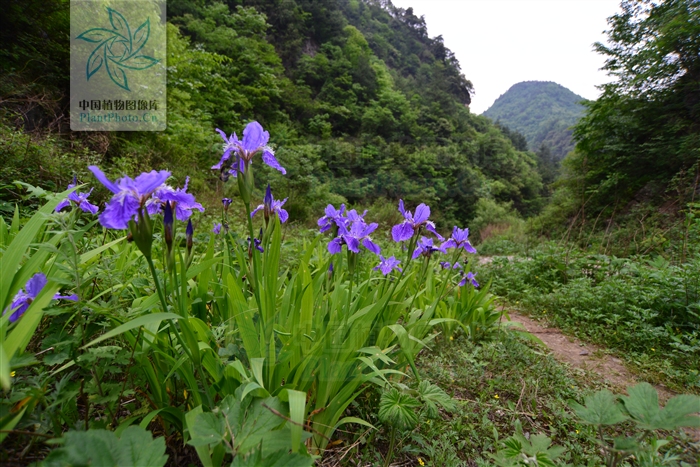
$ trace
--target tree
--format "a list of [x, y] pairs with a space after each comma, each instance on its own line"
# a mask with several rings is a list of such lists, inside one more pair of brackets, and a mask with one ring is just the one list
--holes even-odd
[[579, 150], [577, 157], [586, 158], [586, 183], [595, 206], [596, 199], [602, 206], [612, 197], [629, 198], [643, 188], [657, 195], [663, 193], [668, 182], [678, 173], [687, 170], [700, 159], [700, 3], [695, 0], [624, 0], [621, 5], [621, 12], [609, 18], [608, 45], [597, 43], [595, 49], [607, 57], [604, 68], [616, 80], [602, 86], [602, 96], [596, 101], [587, 103], [588, 112], [575, 128], [574, 135]]

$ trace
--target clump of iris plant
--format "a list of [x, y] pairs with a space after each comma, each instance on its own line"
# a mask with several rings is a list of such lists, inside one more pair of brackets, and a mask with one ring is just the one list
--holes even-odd
[[286, 175], [286, 170], [281, 166], [275, 157], [274, 152], [268, 145], [269, 137], [269, 132], [263, 130], [263, 128], [256, 120], [247, 125], [243, 132], [243, 139], [239, 140], [235, 132], [231, 136], [227, 137], [225, 132], [217, 128], [216, 130], [224, 140], [224, 152], [219, 162], [210, 168], [213, 170], [219, 170], [221, 174], [221, 180], [226, 181], [230, 175], [235, 177], [240, 173], [244, 173], [249, 166], [253, 158], [257, 153], [262, 152], [262, 162]]
[[423, 228], [435, 235], [441, 242], [445, 239], [436, 231], [434, 223], [428, 219], [430, 215], [430, 207], [422, 203], [416, 207], [415, 214], [405, 209], [403, 200], [400, 199], [398, 209], [405, 219], [402, 223], [395, 225], [392, 229], [392, 236], [395, 242], [400, 242], [405, 241], [410, 239]]
[[[94, 189], [92, 189], [86, 193], [74, 191], [70, 193], [66, 199], [58, 203], [55, 209], [56, 213], [73, 204], [80, 208], [82, 211], [97, 215], [99, 208], [95, 205], [91, 204], [87, 199]], [[66, 188], [71, 189], [77, 186], [77, 180], [74, 176], [73, 182]]]
[[[11, 311], [8, 322], [15, 322], [24, 314], [31, 304], [37, 297], [48, 281], [46, 277], [43, 273], [36, 273], [26, 284], [24, 289], [20, 289], [13, 299], [9, 307], [3, 311], [3, 315]], [[67, 295], [63, 295], [56, 293], [53, 297], [54, 300], [64, 299], [65, 300], [77, 301], [79, 297], [75, 294]]]
[[265, 196], [262, 204], [256, 207], [250, 214], [251, 218], [259, 211], [263, 209], [263, 214], [266, 221], [269, 221], [270, 217], [275, 213], [279, 218], [281, 223], [285, 223], [288, 219], [289, 216], [287, 211], [281, 207], [286, 203], [288, 198], [281, 200], [275, 200], [272, 194], [270, 185], [268, 183]]

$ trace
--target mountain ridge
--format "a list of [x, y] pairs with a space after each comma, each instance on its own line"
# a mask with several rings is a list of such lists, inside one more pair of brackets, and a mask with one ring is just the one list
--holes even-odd
[[522, 134], [527, 141], [529, 149], [535, 151], [539, 150], [543, 144], [548, 146], [555, 159], [560, 160], [573, 149], [574, 144], [570, 127], [577, 123], [578, 119], [583, 115], [584, 107], [581, 102], [585, 99], [563, 86], [552, 81], [524, 81], [515, 84], [503, 94], [482, 114], [503, 125]]

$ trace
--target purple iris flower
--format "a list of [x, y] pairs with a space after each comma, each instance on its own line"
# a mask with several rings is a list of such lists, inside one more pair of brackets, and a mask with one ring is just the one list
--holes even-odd
[[[70, 193], [66, 199], [58, 203], [54, 212], [58, 212], [71, 204], [71, 202], [78, 206], [82, 211], [91, 213], [92, 215], [97, 214], [99, 208], [86, 200], [94, 190], [92, 188], [89, 192], [85, 193], [74, 191]], [[77, 184], [76, 178], [74, 176], [73, 182], [68, 185], [68, 189], [74, 188]]]
[[345, 219], [344, 215], [345, 209], [345, 205], [341, 204], [340, 208], [336, 210], [333, 205], [329, 204], [325, 209], [325, 216], [319, 218], [317, 223], [320, 228], [320, 232], [323, 233], [327, 231], [331, 228], [334, 223], [339, 227], [342, 225], [345, 225]]
[[465, 283], [468, 281], [475, 287], [479, 287], [479, 283], [475, 280], [475, 277], [476, 273], [469, 272], [464, 276], [459, 284], [460, 288], [461, 287], [467, 284]]
[[281, 200], [275, 200], [272, 195], [270, 185], [268, 184], [265, 197], [262, 204], [255, 208], [251, 213], [251, 217], [260, 210], [263, 210], [265, 218], [268, 220], [273, 213], [277, 214], [282, 224], [287, 221], [289, 216], [287, 211], [281, 207], [286, 203], [288, 198]]
[[[47, 283], [47, 277], [42, 273], [36, 273], [26, 284], [24, 289], [20, 289], [13, 299], [9, 307], [3, 311], [3, 315], [9, 311], [13, 311], [9, 318], [10, 323], [18, 320], [36, 298]], [[56, 300], [61, 299], [74, 301], [78, 301], [78, 296], [75, 294], [65, 296], [57, 293], [52, 297]]]
[[426, 237], [422, 237], [417, 243], [416, 248], [411, 258], [415, 259], [422, 255], [429, 258], [434, 252], [438, 251], [442, 253], [446, 253], [445, 247], [441, 246], [437, 247], [433, 245], [433, 240]]
[[225, 210], [228, 210], [229, 207], [232, 202], [232, 199], [228, 198], [222, 198], [222, 203]]
[[392, 229], [392, 236], [395, 242], [399, 242], [408, 240], [413, 237], [414, 233], [422, 226], [435, 235], [441, 241], [445, 240], [435, 229], [435, 224], [428, 220], [430, 213], [430, 208], [426, 205], [422, 203], [416, 207], [415, 216], [409, 211], [405, 210], [403, 200], [399, 200], [399, 210], [405, 219], [401, 224], [395, 225]]
[[160, 212], [164, 204], [169, 201], [174, 210], [176, 218], [181, 221], [187, 221], [192, 214], [192, 210], [196, 209], [203, 213], [204, 209], [200, 203], [196, 202], [194, 195], [187, 192], [190, 177], [186, 177], [184, 187], [175, 189], [168, 185], [164, 184], [156, 190], [146, 204], [148, 213], [152, 215]]
[[392, 271], [395, 269], [402, 273], [402, 269], [399, 265], [401, 261], [396, 259], [394, 256], [388, 258], [384, 258], [381, 254], [380, 256], [380, 264], [373, 268], [373, 270], [380, 270], [384, 276], [388, 275]]
[[342, 249], [343, 244], [347, 245], [349, 251], [359, 254], [359, 248], [360, 244], [373, 253], [379, 255], [381, 250], [379, 246], [374, 243], [369, 236], [378, 227], [377, 223], [366, 224], [364, 220], [358, 219], [350, 225], [349, 230], [345, 224], [339, 225], [339, 235], [328, 244], [328, 251], [332, 254], [340, 253]]
[[460, 229], [455, 226], [453, 230], [451, 237], [441, 245], [445, 248], [462, 248], [470, 253], [476, 254], [477, 252], [468, 239], [469, 233], [469, 228]]
[[262, 126], [255, 120], [247, 125], [243, 132], [243, 139], [239, 140], [234, 132], [229, 138], [224, 131], [216, 129], [224, 140], [224, 152], [218, 164], [212, 166], [212, 170], [220, 170], [224, 175], [224, 171], [228, 169], [228, 174], [235, 176], [240, 172], [243, 173], [255, 154], [262, 151], [262, 158], [264, 163], [286, 175], [286, 170], [281, 166], [275, 157], [272, 149], [267, 144], [269, 140], [269, 132], [263, 130]]
[[212, 229], [212, 232], [217, 235], [220, 234], [222, 226], [222, 224], [220, 223], [215, 223]]
[[88, 166], [96, 178], [108, 189], [115, 194], [107, 204], [105, 209], [99, 216], [100, 223], [106, 228], [117, 229], [127, 229], [129, 221], [136, 217], [140, 209], [144, 207], [150, 197], [170, 176], [170, 172], [164, 171], [143, 173], [134, 179], [126, 176], [114, 182], [110, 181], [102, 171], [97, 166]]

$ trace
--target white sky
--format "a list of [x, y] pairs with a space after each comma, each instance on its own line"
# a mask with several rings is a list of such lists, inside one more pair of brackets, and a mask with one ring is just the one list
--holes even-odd
[[401, 8], [413, 7], [414, 14], [425, 17], [430, 37], [442, 35], [446, 46], [455, 53], [465, 77], [473, 83], [475, 92], [470, 108], [473, 113], [480, 114], [491, 106], [495, 100], [513, 85], [522, 81], [553, 81], [588, 99], [596, 99], [600, 93], [595, 86], [611, 81], [605, 72], [598, 70], [603, 66], [604, 58], [592, 50], [593, 42], [605, 42], [606, 36], [602, 33], [607, 27], [606, 18], [619, 11], [619, 0], [391, 0], [394, 5]]

